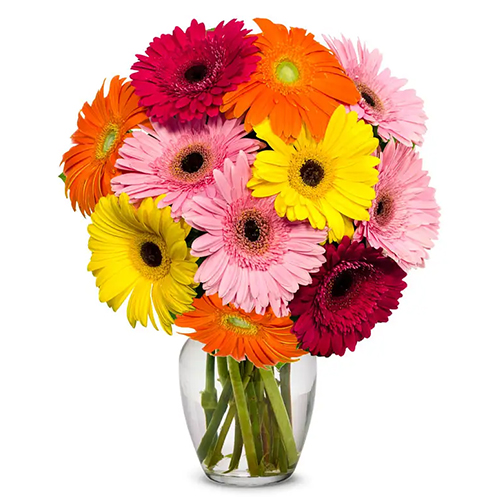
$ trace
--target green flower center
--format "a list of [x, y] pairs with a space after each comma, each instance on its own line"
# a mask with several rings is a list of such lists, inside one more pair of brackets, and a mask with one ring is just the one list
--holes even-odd
[[242, 318], [238, 316], [228, 316], [226, 319], [227, 322], [236, 327], [244, 329], [249, 330], [254, 328], [253, 325]]
[[300, 73], [296, 65], [292, 62], [288, 60], [284, 60], [277, 65], [276, 70], [276, 76], [282, 83], [287, 84], [291, 84], [296, 82], [300, 77]]
[[111, 129], [106, 136], [103, 143], [102, 150], [104, 154], [108, 153], [108, 152], [112, 147], [117, 137], [117, 132], [115, 129]]

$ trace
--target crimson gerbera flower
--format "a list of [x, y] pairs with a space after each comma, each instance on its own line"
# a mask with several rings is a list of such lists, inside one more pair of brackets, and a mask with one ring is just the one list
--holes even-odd
[[164, 124], [170, 117], [177, 116], [182, 122], [202, 117], [204, 113], [213, 116], [217, 115], [225, 93], [236, 89], [238, 85], [249, 80], [259, 61], [258, 50], [254, 43], [256, 36], [248, 36], [249, 30], [243, 29], [243, 22], [232, 20], [226, 24], [222, 22], [213, 30], [206, 31], [204, 24], [193, 20], [190, 27], [184, 32], [177, 26], [172, 34], [165, 34], [153, 40], [146, 51], [146, 55], [137, 55], [139, 61], [132, 66], [132, 70], [137, 70], [131, 76], [136, 92], [141, 98], [141, 104], [148, 107], [148, 116]]
[[325, 245], [326, 253], [326, 262], [318, 273], [312, 275], [312, 283], [299, 289], [290, 305], [292, 316], [299, 316], [292, 330], [298, 338], [300, 347], [314, 355], [329, 356], [334, 353], [342, 356], [347, 348], [354, 352], [357, 341], [370, 337], [372, 328], [379, 322], [386, 322], [392, 311], [398, 307], [398, 300], [406, 284], [403, 280], [407, 274], [392, 259], [385, 257], [379, 249], [369, 248], [358, 242], [352, 242], [345, 236], [337, 248], [331, 244]]

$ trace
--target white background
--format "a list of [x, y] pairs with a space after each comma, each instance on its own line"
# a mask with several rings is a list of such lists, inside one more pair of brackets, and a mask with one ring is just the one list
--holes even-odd
[[104, 78], [128, 74], [136, 53], [143, 53], [153, 37], [188, 25], [193, 15], [210, 26], [237, 16], [252, 26], [253, 17], [266, 17], [284, 24], [303, 27], [314, 33], [358, 37], [381, 50], [394, 75], [407, 78], [426, 103], [428, 131], [422, 153], [442, 210], [441, 236], [426, 269], [412, 273], [399, 310], [352, 353], [319, 361], [318, 391], [312, 425], [298, 470], [289, 483], [257, 491], [262, 498], [286, 494], [289, 498], [384, 499], [498, 499], [500, 462], [499, 403], [500, 371], [499, 284], [499, 85], [497, 16], [487, 8], [495, 2], [358, 0], [287, 2], [145, 1], [19, 2], [2, 7], [0, 75], [1, 256], [0, 415], [0, 498], [37, 500], [215, 498], [247, 497], [257, 492], [220, 487], [204, 479], [185, 425], [178, 388], [177, 362], [184, 338], [128, 325], [124, 309], [115, 314], [98, 300], [94, 279], [86, 270], [88, 260], [86, 220], [72, 211], [58, 176], [61, 156], [68, 148], [82, 102], [92, 99]]

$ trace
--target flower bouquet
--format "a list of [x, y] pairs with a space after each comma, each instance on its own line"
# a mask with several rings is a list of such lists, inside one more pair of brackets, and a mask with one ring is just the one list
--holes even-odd
[[84, 103], [70, 150], [63, 155], [63, 180], [73, 208], [91, 216], [88, 269], [95, 277], [100, 299], [116, 312], [127, 299], [127, 321], [172, 332], [173, 326], [189, 337], [180, 358], [181, 389], [187, 422], [203, 469], [215, 481], [238, 484], [263, 484], [284, 479], [294, 471], [307, 433], [314, 397], [317, 356], [343, 355], [352, 350], [397, 308], [408, 269], [423, 266], [438, 232], [439, 209], [417, 150], [426, 129], [422, 100], [382, 66], [381, 54], [348, 40], [326, 37], [324, 46], [303, 29], [285, 27], [265, 19], [254, 20], [261, 31], [254, 35], [239, 21], [222, 22], [212, 30], [194, 20], [188, 28], [155, 38], [133, 65], [130, 79], [112, 77], [106, 94], [103, 84], [92, 104]]

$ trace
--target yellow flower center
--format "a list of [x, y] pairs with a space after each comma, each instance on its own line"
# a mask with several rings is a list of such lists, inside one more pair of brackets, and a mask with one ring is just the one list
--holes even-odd
[[259, 330], [257, 326], [238, 314], [227, 314], [221, 317], [221, 325], [228, 330], [238, 335], [249, 336], [253, 336], [257, 335]]
[[130, 257], [137, 270], [146, 278], [152, 281], [157, 281], [168, 275], [170, 271], [171, 260], [168, 254], [168, 249], [165, 241], [157, 235], [152, 233], [138, 234], [132, 243], [130, 249]]
[[100, 135], [97, 141], [96, 148], [96, 157], [99, 159], [103, 159], [107, 158], [114, 148], [119, 140], [120, 131], [120, 127], [115, 123], [109, 123], [103, 130]]
[[291, 61], [287, 60], [282, 60], [277, 66], [276, 71], [276, 75], [279, 80], [285, 84], [291, 84], [296, 82], [300, 78], [300, 74], [299, 70], [295, 64]]

